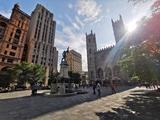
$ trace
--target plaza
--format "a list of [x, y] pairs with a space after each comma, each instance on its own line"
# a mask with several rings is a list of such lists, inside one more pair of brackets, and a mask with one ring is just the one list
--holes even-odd
[[26, 1], [18, 0], [12, 1], [1, 1], [0, 4], [0, 120], [160, 120], [160, 29], [160, 0], [82, 0], [63, 0], [59, 1], [39, 0], [28, 0]]
[[[159, 101], [160, 97], [148, 96], [142, 96], [144, 91], [149, 91], [144, 88], [120, 87], [122, 88], [118, 88], [120, 92], [115, 94], [111, 94], [110, 88], [102, 88], [103, 90], [102, 97], [100, 98], [93, 94], [91, 88], [87, 88], [88, 94], [81, 94], [73, 96], [67, 97], [57, 97], [38, 95], [40, 96], [30, 96], [31, 90], [24, 91], [20, 91], [11, 93], [6, 93], [0, 94], [0, 120], [26, 120], [30, 119], [35, 120], [102, 120], [113, 119], [117, 120], [119, 119], [126, 120], [130, 119], [137, 120], [158, 120], [159, 118], [158, 114], [160, 110]], [[39, 91], [39, 93], [43, 93], [45, 91]], [[141, 101], [142, 98], [145, 101]]]

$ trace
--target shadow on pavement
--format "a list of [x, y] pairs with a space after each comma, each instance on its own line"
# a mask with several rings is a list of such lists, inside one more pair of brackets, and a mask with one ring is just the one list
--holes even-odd
[[[0, 101], [0, 120], [20, 120], [33, 119], [47, 114], [56, 112], [60, 110], [64, 110], [66, 109], [85, 102], [89, 102], [97, 99], [99, 98], [91, 93], [93, 91], [91, 91], [87, 94], [82, 94], [69, 97], [56, 97], [58, 98], [53, 97], [41, 96], [40, 95], [36, 96], [28, 96], [16, 98], [2, 99]], [[122, 89], [119, 89], [120, 92], [133, 88], [134, 87], [126, 87]], [[104, 92], [102, 95], [102, 97], [104, 97], [110, 94], [110, 92]]]
[[[137, 91], [133, 91], [133, 93], [133, 94], [125, 98], [123, 98], [127, 100], [126, 101], [125, 105], [118, 108], [112, 108], [112, 110], [108, 112], [103, 112], [95, 113], [98, 117], [99, 115], [100, 120], [160, 120], [160, 94], [154, 94], [154, 92], [141, 93], [143, 92], [139, 90], [140, 93], [137, 94], [138, 91]], [[134, 93], [136, 92], [136, 94], [135, 95]]]

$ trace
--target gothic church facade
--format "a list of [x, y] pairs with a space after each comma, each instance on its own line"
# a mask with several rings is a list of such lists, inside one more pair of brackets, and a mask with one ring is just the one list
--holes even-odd
[[[111, 79], [112, 76], [118, 76], [119, 67], [115, 65], [113, 68], [108, 68], [106, 63], [105, 60], [106, 60], [108, 55], [113, 48], [114, 47], [117, 45], [113, 46], [112, 46], [99, 50], [97, 50], [96, 37], [95, 33], [93, 33], [92, 30], [90, 34], [86, 34], [86, 41], [87, 53], [88, 71], [88, 76], [90, 81], [101, 80], [101, 81], [105, 81]], [[113, 19], [111, 20], [114, 34], [116, 43], [123, 37], [126, 32], [125, 30], [125, 26], [121, 15], [120, 14], [119, 20], [113, 21]]]

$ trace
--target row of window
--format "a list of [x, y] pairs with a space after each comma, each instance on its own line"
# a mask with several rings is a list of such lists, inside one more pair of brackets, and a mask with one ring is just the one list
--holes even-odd
[[[35, 59], [35, 55], [33, 55], [32, 62], [33, 64], [35, 60], [35, 63], [39, 62], [38, 61], [38, 54]], [[45, 57], [41, 57], [41, 64], [44, 65], [45, 65], [46, 61], [45, 63], [46, 59]], [[53, 64], [49, 62], [54, 60], [52, 59], [47, 60], [49, 61], [48, 65], [52, 65]]]
[[[21, 30], [17, 29], [15, 34], [14, 37], [13, 42], [14, 44], [18, 44], [19, 42], [19, 41], [21, 34]], [[9, 41], [10, 43], [13, 35], [13, 32], [11, 32], [8, 42]]]
[[[10, 52], [9, 55], [11, 56], [15, 56], [17, 54], [14, 52]], [[7, 51], [5, 51], [4, 54], [7, 55]]]
[[18, 27], [23, 28], [24, 24], [24, 22], [19, 21], [18, 23]]
[[[8, 58], [7, 61], [9, 63], [13, 63], [13, 59]], [[2, 62], [6, 61], [5, 60], [5, 58], [2, 58]]]
[[[17, 47], [16, 46], [12, 46], [11, 49], [16, 50], [17, 50]], [[9, 44], [7, 44], [6, 48], [9, 48]]]

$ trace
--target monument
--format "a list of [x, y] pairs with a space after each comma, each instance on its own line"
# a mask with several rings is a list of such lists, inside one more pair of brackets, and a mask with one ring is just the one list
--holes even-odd
[[66, 81], [69, 80], [68, 72], [68, 68], [69, 66], [67, 62], [66, 57], [68, 50], [66, 51], [64, 51], [62, 55], [63, 56], [61, 60], [60, 69], [60, 74], [57, 78], [57, 82], [56, 83], [51, 85], [51, 93], [55, 93], [60, 95], [64, 95], [66, 92]]
[[61, 61], [60, 68], [60, 77], [64, 78], [65, 80], [65, 78], [68, 79], [69, 78], [68, 75], [68, 68], [69, 66], [66, 60], [66, 55], [68, 51], [64, 51], [62, 55], [63, 55], [63, 57]]

